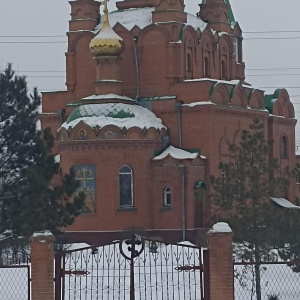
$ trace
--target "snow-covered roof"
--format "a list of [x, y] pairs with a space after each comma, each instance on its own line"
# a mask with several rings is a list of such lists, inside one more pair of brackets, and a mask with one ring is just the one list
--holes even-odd
[[[240, 83], [240, 80], [230, 80], [230, 81], [214, 79], [210, 78], [197, 78], [193, 79], [189, 79], [182, 81], [185, 82], [195, 82], [210, 81], [216, 83], [220, 83], [232, 85], [236, 85]], [[245, 84], [241, 84], [245, 87], [251, 87], [251, 85]]]
[[210, 101], [202, 101], [200, 102], [194, 102], [187, 104], [183, 104], [180, 106], [185, 107], [192, 107], [206, 105], [216, 105], [216, 104]]
[[[109, 13], [109, 22], [112, 28], [118, 23], [122, 24], [126, 29], [130, 31], [134, 26], [138, 26], [141, 30], [152, 23], [152, 12], [156, 9], [153, 7], [146, 7], [144, 8], [135, 8], [123, 10], [117, 10]], [[191, 14], [187, 13], [187, 21], [186, 25], [192, 26], [195, 30], [199, 27], [202, 32], [207, 25], [204, 21], [197, 17]], [[103, 17], [101, 21], [96, 28], [96, 33], [100, 29], [103, 23]]]
[[199, 156], [199, 153], [193, 153], [177, 148], [176, 148], [173, 146], [169, 146], [168, 148], [159, 155], [152, 159], [156, 161], [161, 160], [169, 156], [174, 157], [172, 158], [180, 160], [187, 159], [194, 159]]
[[115, 31], [109, 26], [102, 26], [100, 31], [99, 31], [95, 37], [95, 39], [111, 39], [124, 40], [118, 35], [117, 35]]
[[278, 205], [284, 208], [291, 209], [300, 209], [300, 207], [295, 205], [286, 199], [282, 198], [280, 198], [270, 197], [270, 199]]
[[[121, 10], [117, 10], [109, 13], [109, 22], [111, 26], [112, 27], [113, 27], [118, 23], [122, 24], [124, 27], [130, 31], [135, 25], [142, 29], [152, 23], [152, 12], [154, 11], [154, 7], [147, 7], [145, 8], [131, 9]], [[97, 31], [102, 27], [103, 22], [103, 18], [101, 18], [101, 21], [96, 28], [96, 32]]]
[[97, 95], [92, 95], [81, 99], [81, 101], [100, 100], [123, 100], [135, 102], [134, 101], [133, 99], [126, 96], [116, 95], [118, 94], [109, 93], [111, 94]]
[[156, 117], [154, 113], [145, 108], [138, 105], [134, 105], [121, 103], [105, 103], [101, 104], [88, 104], [82, 105], [76, 108], [69, 117], [67, 121], [62, 124], [61, 128], [66, 128], [66, 129], [74, 127], [80, 122], [83, 122], [94, 129], [97, 125], [101, 128], [105, 126], [110, 125], [116, 126], [120, 128], [124, 128], [128, 129], [133, 127], [137, 127], [142, 129], [146, 128], [147, 129], [152, 128], [161, 129], [166, 128], [158, 117]]
[[205, 22], [201, 19], [200, 18], [188, 13], [187, 16], [187, 21], [186, 25], [189, 25], [192, 26], [196, 31], [198, 28], [202, 31], [206, 28], [207, 24], [206, 22]]

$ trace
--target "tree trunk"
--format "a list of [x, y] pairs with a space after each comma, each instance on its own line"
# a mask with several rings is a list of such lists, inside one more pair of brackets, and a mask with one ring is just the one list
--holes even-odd
[[259, 247], [256, 245], [255, 245], [255, 249], [254, 253], [255, 257], [255, 282], [256, 292], [257, 300], [261, 300], [262, 299], [261, 294], [261, 283], [260, 266], [260, 265]]

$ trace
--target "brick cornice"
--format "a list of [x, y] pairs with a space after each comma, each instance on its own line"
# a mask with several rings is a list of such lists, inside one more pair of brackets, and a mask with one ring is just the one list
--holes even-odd
[[292, 118], [285, 118], [278, 116], [272, 115], [271, 117], [270, 115], [269, 121], [275, 124], [285, 125], [294, 126], [296, 125], [297, 121], [296, 119]]
[[102, 150], [122, 150], [130, 148], [131, 149], [149, 149], [150, 146], [154, 149], [157, 149], [161, 147], [161, 142], [157, 141], [145, 140], [98, 140], [96, 141], [79, 141], [61, 142], [58, 144], [61, 152], [78, 151]]
[[247, 109], [240, 107], [227, 106], [223, 105], [212, 104], [209, 104], [205, 105], [200, 105], [192, 107], [186, 107], [182, 108], [182, 113], [192, 113], [205, 112], [209, 112], [218, 115], [231, 116], [247, 118], [253, 119], [254, 118], [259, 114], [267, 116], [269, 114], [267, 111], [261, 110]]

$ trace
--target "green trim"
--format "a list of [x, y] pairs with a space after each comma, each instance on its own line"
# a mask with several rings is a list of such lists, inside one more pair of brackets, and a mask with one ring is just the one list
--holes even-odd
[[68, 107], [70, 107], [77, 106], [75, 107], [80, 106], [83, 104], [78, 102], [72, 102], [74, 103], [69, 103], [65, 105]]
[[213, 93], [215, 88], [218, 83], [219, 82], [215, 82], [211, 87], [209, 92], [209, 96], [212, 96]]
[[229, 99], [233, 99], [232, 98], [234, 94], [234, 92], [238, 85], [237, 85], [233, 86], [233, 87], [230, 92], [229, 95]]
[[228, 17], [230, 24], [231, 24], [235, 25], [236, 21], [231, 7], [230, 0], [225, 0], [225, 5], [226, 3], [229, 7], [228, 8]]
[[158, 156], [163, 153], [166, 149], [164, 148], [165, 149], [154, 150], [154, 155], [153, 156], [154, 158]]
[[189, 149], [185, 149], [187, 150], [183, 149], [182, 150], [192, 153], [198, 153], [200, 156], [201, 152], [201, 149], [199, 148], [193, 148]]
[[136, 116], [132, 113], [130, 112], [126, 112], [123, 110], [121, 110], [117, 112], [110, 112], [107, 116], [107, 117], [118, 118], [122, 119], [125, 118], [129, 118], [134, 117]]
[[275, 103], [277, 99], [274, 95], [275, 94], [265, 94], [264, 97], [264, 103], [265, 107], [269, 112], [270, 113], [272, 114], [273, 113], [273, 109], [274, 103]]
[[271, 114], [273, 113], [273, 109], [274, 105], [278, 98], [280, 93], [283, 89], [279, 88], [275, 90], [273, 94], [265, 94], [264, 97], [264, 101], [265, 107]]
[[78, 108], [80, 107], [77, 107], [77, 108], [73, 110], [73, 111], [69, 116], [66, 122], [67, 124], [74, 120], [82, 117], [82, 116]]
[[257, 90], [253, 88], [249, 94], [248, 96], [248, 100], [250, 100], [253, 94], [253, 93]]
[[197, 181], [196, 183], [195, 181], [194, 188], [197, 189], [207, 189], [208, 187], [206, 183], [207, 182], [201, 181]]
[[175, 99], [178, 97], [176, 96], [155, 96], [151, 97], [139, 98], [138, 101], [154, 101], [161, 100], [159, 101], [168, 100]]

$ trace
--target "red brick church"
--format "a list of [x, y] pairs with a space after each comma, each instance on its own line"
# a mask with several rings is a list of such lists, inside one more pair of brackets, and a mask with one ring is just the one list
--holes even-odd
[[[274, 141], [272, 154], [279, 159], [280, 166], [295, 166], [295, 110], [285, 89], [278, 89], [270, 96], [245, 81], [245, 64], [243, 60], [243, 40], [242, 31], [233, 14], [229, 0], [198, 0], [200, 9], [192, 14], [185, 12], [184, 0], [126, 0], [117, 2], [117, 10], [108, 13], [105, 0], [102, 16], [99, 2], [92, 0], [70, 1], [71, 9], [66, 57], [66, 90], [43, 93], [42, 112], [40, 116], [42, 128], [50, 126], [57, 139], [54, 151], [59, 154], [62, 171], [67, 173], [73, 165], [82, 190], [86, 195], [86, 206], [84, 211], [66, 231], [75, 234], [77, 240], [94, 241], [100, 237], [113, 236], [131, 228], [139, 228], [146, 231], [151, 235], [167, 237], [178, 240], [185, 239], [195, 240], [201, 229], [210, 226], [211, 207], [205, 200], [209, 177], [220, 173], [219, 162], [228, 160], [230, 144], [239, 142], [241, 130], [248, 127], [257, 115], [263, 120], [266, 136]], [[288, 191], [289, 200], [294, 201], [296, 193], [296, 185], [291, 185]]]

